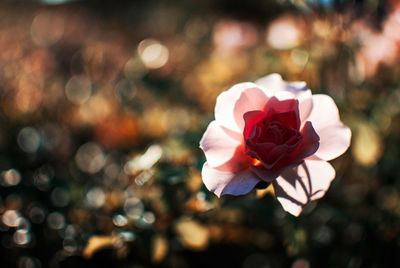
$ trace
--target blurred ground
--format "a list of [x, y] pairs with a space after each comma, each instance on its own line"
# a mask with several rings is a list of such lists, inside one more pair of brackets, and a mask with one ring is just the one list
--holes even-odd
[[[0, 1], [0, 251], [1, 267], [152, 267], [294, 267], [400, 267], [400, 231], [400, 83], [400, 4], [395, 1], [329, 1], [325, 0], [237, 1], [41, 1]], [[272, 195], [258, 191], [245, 196], [217, 198], [202, 185], [200, 170], [205, 159], [197, 144], [212, 118], [216, 95], [238, 82], [249, 81], [277, 71], [288, 81], [305, 80], [314, 93], [322, 92], [332, 96], [340, 108], [342, 120], [353, 130], [352, 145], [348, 152], [333, 162], [338, 174], [325, 198], [309, 205], [298, 219], [286, 214]]]

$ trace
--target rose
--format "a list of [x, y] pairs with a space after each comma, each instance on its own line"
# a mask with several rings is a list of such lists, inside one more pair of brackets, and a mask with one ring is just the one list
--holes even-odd
[[207, 161], [202, 168], [202, 175], [203, 181], [207, 188], [219, 197], [225, 194], [238, 195], [247, 194], [260, 182], [272, 183], [276, 197], [286, 211], [297, 217], [308, 202], [322, 197], [326, 192], [335, 176], [335, 170], [327, 161], [335, 158], [344, 153], [350, 145], [351, 130], [340, 122], [338, 110], [332, 98], [324, 94], [312, 95], [305, 82], [286, 83], [279, 74], [271, 74], [252, 83], [248, 82], [238, 84], [218, 96], [215, 109], [215, 120], [210, 123], [200, 142], [200, 148], [204, 151]]

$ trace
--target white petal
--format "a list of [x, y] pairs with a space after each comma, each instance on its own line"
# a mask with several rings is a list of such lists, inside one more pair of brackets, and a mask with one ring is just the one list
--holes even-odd
[[220, 127], [216, 121], [212, 121], [209, 125], [200, 142], [200, 147], [204, 152], [209, 165], [215, 168], [218, 166], [219, 170], [233, 172], [240, 170], [248, 166], [248, 162], [250, 158], [244, 154], [244, 147], [243, 140], [237, 140], [233, 137], [229, 135]]
[[246, 194], [252, 190], [259, 181], [258, 177], [249, 170], [245, 170], [238, 172], [233, 173], [229, 172], [222, 172], [209, 166], [207, 162], [203, 165], [202, 174], [203, 181], [208, 190], [212, 191], [219, 197], [224, 194], [237, 195], [241, 195]]
[[306, 120], [311, 121], [320, 138], [320, 145], [318, 151], [314, 154], [318, 157], [325, 160], [330, 160], [338, 157], [346, 151], [350, 144], [351, 136], [351, 132], [349, 128], [344, 126], [340, 119], [338, 109], [332, 98], [326, 95], [321, 94], [312, 96], [313, 102], [313, 108], [311, 114]]
[[347, 150], [350, 145], [351, 136], [351, 132], [349, 128], [345, 126], [341, 125], [334, 126], [330, 126], [323, 129], [317, 132], [320, 138], [320, 144], [319, 148], [315, 154], [318, 157], [324, 160], [331, 160], [336, 158], [341, 155]]
[[240, 83], [235, 85], [228, 90], [223, 92], [217, 97], [215, 109], [215, 118], [219, 125], [229, 129], [236, 132], [240, 133], [241, 131], [236, 122], [234, 115], [234, 110], [236, 103], [240, 97], [242, 93], [248, 89], [255, 88], [259, 88], [256, 84], [248, 82]]
[[299, 215], [305, 205], [312, 200], [321, 198], [326, 192], [335, 176], [335, 170], [329, 163], [321, 160], [305, 160], [304, 163], [297, 167], [297, 168], [285, 170], [273, 183], [275, 193], [284, 210], [295, 216]]
[[256, 84], [264, 88], [268, 93], [273, 94], [274, 92], [284, 90], [286, 86], [285, 83], [280, 75], [276, 73], [273, 73], [259, 79], [255, 81], [255, 85]]
[[299, 108], [300, 120], [302, 123], [303, 126], [313, 109], [313, 101], [311, 97], [311, 92], [308, 98], [307, 97], [300, 99], [299, 100]]
[[312, 122], [315, 129], [317, 130], [321, 130], [328, 126], [335, 125], [340, 125], [342, 124], [340, 120], [339, 113], [338, 109], [334, 101], [330, 96], [322, 94], [312, 95], [313, 103], [313, 109], [307, 120]]
[[245, 113], [250, 111], [263, 110], [266, 103], [268, 102], [269, 98], [264, 92], [263, 90], [257, 87], [252, 87], [254, 88], [249, 88], [243, 91], [241, 94], [234, 107], [234, 114], [235, 120], [242, 134], [244, 127], [245, 123], [243, 117]]

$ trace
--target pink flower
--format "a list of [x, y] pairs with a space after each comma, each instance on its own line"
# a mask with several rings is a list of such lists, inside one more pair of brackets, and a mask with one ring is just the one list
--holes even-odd
[[332, 98], [324, 94], [312, 95], [305, 82], [286, 83], [279, 74], [271, 74], [252, 83], [248, 82], [238, 84], [220, 94], [216, 101], [215, 114], [215, 120], [210, 123], [200, 142], [200, 147], [204, 151], [207, 161], [203, 166], [202, 173], [203, 181], [207, 188], [219, 197], [224, 194], [239, 195], [248, 193], [261, 181], [272, 183], [278, 200], [286, 211], [294, 215], [298, 216], [306, 204], [312, 200], [319, 199], [324, 195], [335, 176], [335, 170], [327, 161], [336, 158], [345, 152], [350, 144], [351, 130], [340, 122], [338, 110]]

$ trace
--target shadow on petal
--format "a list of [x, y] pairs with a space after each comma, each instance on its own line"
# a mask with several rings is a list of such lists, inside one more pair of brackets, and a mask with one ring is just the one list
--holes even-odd
[[293, 215], [298, 216], [305, 205], [311, 201], [322, 197], [326, 192], [335, 176], [335, 171], [331, 165], [327, 162], [323, 161], [305, 160], [304, 163], [295, 168], [287, 169], [282, 172], [281, 176], [276, 179], [273, 183], [274, 188], [277, 199], [282, 205], [284, 209]]

